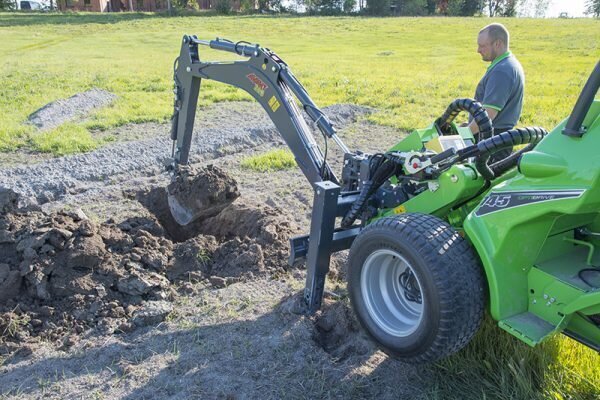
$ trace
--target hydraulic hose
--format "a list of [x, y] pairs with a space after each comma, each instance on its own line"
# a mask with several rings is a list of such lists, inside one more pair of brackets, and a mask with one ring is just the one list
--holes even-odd
[[[516, 165], [520, 156], [524, 153], [533, 149], [548, 133], [544, 128], [538, 127], [521, 128], [513, 129], [481, 141], [475, 145], [476, 149], [475, 167], [485, 180], [492, 180], [498, 177]], [[508, 157], [491, 165], [487, 165], [488, 161], [493, 154], [503, 149], [510, 148], [514, 145], [529, 144], [526, 147], [512, 154]]]
[[341, 228], [349, 228], [355, 221], [362, 212], [367, 203], [367, 201], [376, 190], [395, 173], [398, 165], [397, 163], [391, 160], [387, 160], [380, 164], [373, 175], [372, 179], [363, 184], [361, 191], [357, 200], [353, 203], [351, 208], [342, 219], [341, 224]]
[[492, 122], [483, 106], [477, 101], [466, 98], [454, 100], [447, 108], [443, 114], [436, 122], [443, 132], [448, 132], [451, 123], [461, 111], [466, 111], [472, 116], [479, 128], [479, 140], [483, 140], [492, 136], [493, 132], [493, 127]]

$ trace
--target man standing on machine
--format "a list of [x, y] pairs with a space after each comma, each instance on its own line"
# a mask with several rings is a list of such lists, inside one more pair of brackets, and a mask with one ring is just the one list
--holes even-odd
[[[521, 65], [514, 55], [509, 51], [509, 33], [503, 25], [498, 23], [493, 23], [483, 28], [479, 33], [477, 41], [478, 45], [478, 52], [481, 56], [483, 61], [491, 62], [476, 88], [475, 99], [483, 105], [493, 122], [494, 130], [494, 135], [510, 130], [516, 125], [520, 117], [522, 109], [524, 85], [524, 73]], [[475, 136], [479, 133], [477, 124], [470, 118], [468, 125]], [[501, 159], [510, 154], [510, 149], [505, 152], [502, 151], [495, 155], [494, 159]]]

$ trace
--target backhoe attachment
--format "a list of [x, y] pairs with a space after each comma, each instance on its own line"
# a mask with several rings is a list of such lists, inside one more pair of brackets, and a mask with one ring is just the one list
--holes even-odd
[[[338, 180], [326, 161], [327, 147], [322, 153], [298, 106], [312, 119], [323, 135], [325, 141], [331, 137], [346, 153], [350, 152], [337, 136], [335, 130], [326, 115], [316, 106], [300, 83], [294, 76], [285, 62], [270, 50], [244, 42], [234, 43], [224, 39], [205, 41], [186, 35], [183, 39], [180, 54], [175, 63], [174, 70], [175, 97], [171, 136], [173, 143], [173, 151], [169, 166], [173, 173], [173, 183], [169, 186], [168, 193], [169, 204], [174, 217], [179, 224], [185, 225], [206, 215], [206, 207], [218, 208], [217, 204], [213, 203], [184, 201], [179, 197], [178, 182], [182, 182], [179, 172], [179, 167], [188, 163], [191, 142], [198, 97], [202, 79], [209, 79], [229, 84], [244, 90], [254, 97], [265, 110], [273, 122], [295, 157], [297, 163], [313, 187], [317, 182], [328, 181], [339, 184]], [[234, 62], [204, 62], [200, 60], [199, 46], [207, 46], [213, 49], [234, 53], [248, 59]], [[226, 196], [215, 196], [215, 201], [226, 198]]]

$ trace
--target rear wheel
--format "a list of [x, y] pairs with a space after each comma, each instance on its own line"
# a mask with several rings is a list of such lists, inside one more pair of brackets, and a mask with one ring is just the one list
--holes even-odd
[[467, 344], [479, 327], [482, 319], [485, 300], [484, 279], [480, 265], [470, 245], [447, 223], [434, 216], [419, 214], [404, 214], [396, 217], [380, 219], [365, 228], [354, 241], [349, 256], [348, 284], [351, 301], [360, 323], [374, 340], [389, 354], [409, 362], [431, 362], [456, 352]]

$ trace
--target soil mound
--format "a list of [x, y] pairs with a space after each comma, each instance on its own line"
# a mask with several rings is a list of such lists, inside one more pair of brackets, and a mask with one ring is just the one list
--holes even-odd
[[[193, 230], [188, 226], [185, 239], [173, 238], [174, 226], [164, 227], [160, 218], [135, 216], [120, 222], [109, 220], [103, 223], [93, 222], [81, 210], [46, 213], [15, 208], [18, 198], [13, 194], [3, 193], [0, 200], [0, 251], [4, 257], [0, 261], [0, 353], [11, 352], [17, 346], [36, 336], [68, 345], [79, 334], [92, 327], [102, 334], [118, 333], [163, 320], [171, 310], [169, 300], [183, 282], [200, 281], [219, 287], [241, 280], [276, 274], [287, 268], [288, 238], [299, 231], [277, 210], [250, 204], [232, 204], [219, 215], [205, 220]], [[162, 188], [162, 207], [166, 206], [166, 191]], [[156, 189], [145, 194], [158, 197]], [[159, 217], [166, 210], [159, 207]]]

